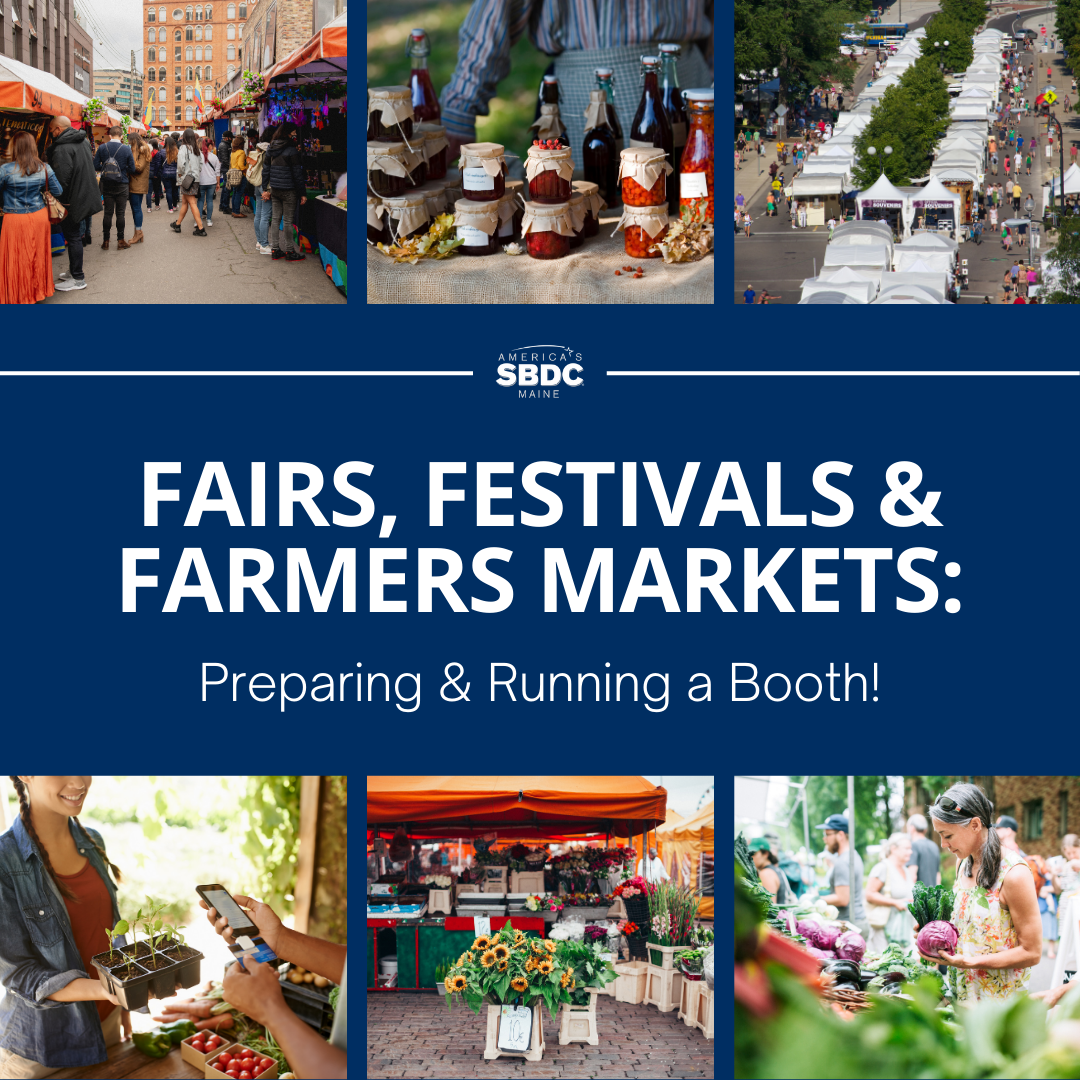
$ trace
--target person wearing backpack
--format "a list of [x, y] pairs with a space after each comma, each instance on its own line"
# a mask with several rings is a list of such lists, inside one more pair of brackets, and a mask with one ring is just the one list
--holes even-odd
[[112, 221], [115, 212], [118, 250], [130, 248], [130, 244], [124, 240], [125, 222], [125, 210], [129, 196], [129, 178], [135, 171], [135, 164], [130, 148], [121, 142], [122, 129], [117, 125], [109, 129], [109, 141], [100, 144], [93, 163], [100, 176], [99, 184], [104, 206], [103, 235], [102, 250], [109, 250]]
[[160, 164], [161, 177], [165, 192], [168, 208], [170, 213], [176, 212], [178, 201], [176, 182], [178, 153], [177, 141], [170, 136], [166, 141], [162, 160]]
[[212, 226], [212, 216], [215, 200], [215, 194], [218, 177], [220, 173], [220, 162], [214, 151], [212, 141], [207, 138], [203, 138], [200, 143], [200, 150], [202, 159], [200, 163], [200, 182], [198, 204], [203, 216], [205, 228]]
[[266, 127], [248, 157], [252, 163], [247, 170], [246, 179], [253, 185], [254, 223], [257, 251], [261, 254], [270, 255], [269, 229], [272, 205], [266, 181], [268, 177], [264, 168], [265, 156], [273, 137], [273, 128]]
[[232, 191], [232, 217], [242, 219], [243, 215], [240, 210], [244, 181], [244, 171], [247, 166], [248, 162], [244, 147], [246, 142], [243, 137], [238, 135], [233, 139], [228, 177], [229, 186]]
[[201, 219], [198, 207], [199, 184], [202, 160], [194, 130], [189, 128], [184, 131], [177, 159], [177, 180], [181, 195], [182, 204], [176, 221], [169, 224], [178, 235], [181, 231], [181, 224], [188, 211], [191, 211], [196, 226], [192, 235], [206, 237], [207, 233]]
[[291, 262], [305, 260], [304, 253], [294, 249], [292, 229], [295, 223], [298, 207], [306, 202], [306, 186], [299, 152], [291, 137], [295, 132], [295, 125], [287, 121], [277, 127], [267, 151], [263, 166], [263, 183], [269, 185], [272, 203], [270, 234], [271, 256], [273, 260], [286, 259]]

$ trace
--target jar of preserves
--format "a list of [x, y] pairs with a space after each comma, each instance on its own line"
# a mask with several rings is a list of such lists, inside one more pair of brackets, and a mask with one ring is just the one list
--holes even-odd
[[475, 201], [486, 201], [497, 202], [505, 193], [506, 164], [504, 156], [505, 150], [504, 145], [488, 142], [464, 144], [461, 148], [460, 166], [463, 198]]
[[572, 250], [582, 246], [584, 237], [584, 230], [586, 211], [584, 196], [579, 193], [572, 193], [569, 202], [573, 231], [573, 235], [570, 239], [570, 246]]
[[528, 180], [530, 202], [557, 204], [568, 202], [571, 194], [571, 183], [574, 167], [570, 148], [546, 149], [534, 146], [529, 148], [525, 166], [526, 176]]
[[705, 221], [713, 221], [714, 201], [713, 175], [714, 153], [713, 120], [714, 92], [712, 88], [686, 90], [684, 94], [689, 117], [689, 127], [686, 146], [680, 164], [680, 206], [692, 206], [700, 199], [707, 199]]
[[588, 181], [573, 181], [572, 188], [574, 192], [584, 197], [585, 221], [582, 235], [586, 238], [598, 235], [599, 231], [599, 220], [601, 211], [606, 208], [606, 203], [599, 193], [598, 184]]
[[445, 128], [440, 125], [432, 123], [420, 123], [415, 125], [414, 131], [417, 138], [424, 137], [423, 152], [427, 165], [427, 180], [439, 180], [445, 178], [447, 171], [447, 158], [449, 145]]
[[384, 219], [383, 242], [389, 246], [427, 231], [429, 222], [424, 194], [409, 192], [393, 198], [385, 198], [382, 203], [381, 212]]
[[444, 180], [429, 180], [426, 184], [416, 189], [412, 194], [423, 194], [425, 201], [425, 206], [430, 220], [434, 221], [436, 217], [447, 212], [446, 184]]
[[383, 227], [380, 209], [382, 200], [378, 197], [369, 193], [367, 197], [367, 239], [369, 244], [378, 244], [382, 239], [382, 231]]
[[411, 140], [413, 133], [413, 111], [410, 88], [401, 86], [368, 88], [368, 141], [398, 142]]
[[499, 223], [499, 204], [491, 202], [478, 202], [468, 199], [460, 199], [455, 205], [455, 216], [456, 238], [465, 240], [464, 244], [455, 250], [464, 255], [485, 255], [496, 254], [500, 248], [497, 234]]
[[617, 228], [624, 230], [624, 247], [626, 254], [636, 259], [643, 258], [662, 257], [662, 253], [658, 251], [653, 252], [648, 249], [665, 236], [669, 225], [669, 218], [666, 205], [645, 207], [624, 206], [623, 213]]
[[673, 171], [665, 159], [663, 149], [650, 147], [628, 147], [622, 151], [620, 167], [621, 190], [623, 205], [640, 207], [665, 205], [667, 201], [666, 190], [666, 176]]
[[549, 204], [531, 202], [526, 205], [522, 222], [522, 233], [530, 256], [539, 259], [554, 259], [566, 256], [570, 250], [570, 241], [573, 236], [573, 224], [569, 203]]
[[414, 149], [406, 153], [409, 160], [409, 175], [412, 185], [417, 187], [426, 184], [428, 177], [428, 166], [423, 150], [423, 135], [418, 140], [414, 133], [413, 143]]
[[461, 186], [461, 177], [460, 170], [456, 168], [448, 168], [445, 179], [446, 187], [447, 205], [451, 206], [459, 199], [463, 197]]
[[498, 203], [499, 224], [496, 236], [500, 243], [520, 239], [519, 214], [520, 205], [516, 197], [508, 191]]
[[399, 196], [409, 185], [408, 151], [404, 142], [388, 143], [374, 142], [367, 145], [367, 178], [369, 193], [385, 198]]

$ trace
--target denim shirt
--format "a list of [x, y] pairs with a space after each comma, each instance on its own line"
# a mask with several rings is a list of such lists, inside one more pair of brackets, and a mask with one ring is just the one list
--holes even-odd
[[[98, 978], [96, 970], [91, 974], [83, 970], [66, 906], [20, 816], [16, 818], [11, 828], [0, 837], [0, 980], [6, 992], [0, 1000], [0, 1047], [52, 1069], [86, 1066], [106, 1061], [107, 1054], [95, 1000], [57, 1002], [48, 998], [77, 978]], [[78, 851], [89, 859], [109, 889], [114, 923], [119, 920], [116, 889], [99, 854], [73, 823], [68, 823]], [[101, 836], [89, 828], [87, 832], [103, 848]]]
[[[44, 193], [45, 174], [42, 170], [25, 176], [17, 162], [8, 162], [0, 166], [0, 191], [3, 197], [3, 210], [5, 214], [23, 214], [36, 212], [45, 208]], [[52, 168], [48, 166], [48, 178], [49, 190], [56, 196], [61, 196], [63, 190]]]

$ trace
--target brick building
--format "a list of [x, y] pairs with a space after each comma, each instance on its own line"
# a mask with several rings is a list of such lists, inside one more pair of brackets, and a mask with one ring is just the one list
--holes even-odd
[[91, 94], [92, 38], [75, 20], [73, 0], [4, 0], [0, 5], [0, 58], [8, 58], [50, 73], [81, 93]]
[[[1080, 779], [1069, 776], [974, 776], [959, 778], [979, 785], [987, 794], [995, 809], [995, 816], [1007, 815], [1015, 818], [1019, 825], [1018, 843], [1025, 854], [1036, 854], [1046, 857], [1061, 854], [1061, 838], [1070, 833], [1080, 833]], [[921, 788], [913, 778], [908, 778], [906, 798], [907, 812], [922, 812], [941, 792], [929, 792]], [[937, 843], [936, 834], [931, 830], [929, 837]]]
[[144, 100], [143, 95], [143, 76], [136, 70], [133, 87], [130, 69], [100, 69], [93, 72], [93, 83], [96, 89], [96, 94], [118, 111], [141, 121]]
[[242, 70], [241, 43], [245, 32], [250, 0], [216, 0], [210, 4], [170, 3], [151, 3], [144, 0], [143, 34], [147, 98], [154, 103], [154, 126], [170, 128], [182, 128], [197, 121], [194, 97], [195, 79], [199, 80], [205, 111], [232, 76]]

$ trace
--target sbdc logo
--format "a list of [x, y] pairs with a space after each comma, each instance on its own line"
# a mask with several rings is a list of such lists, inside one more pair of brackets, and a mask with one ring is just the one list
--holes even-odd
[[499, 357], [497, 385], [504, 387], [518, 387], [518, 399], [547, 398], [558, 398], [560, 387], [579, 387], [583, 385], [582, 355], [566, 347], [554, 346], [532, 346], [517, 349]]

